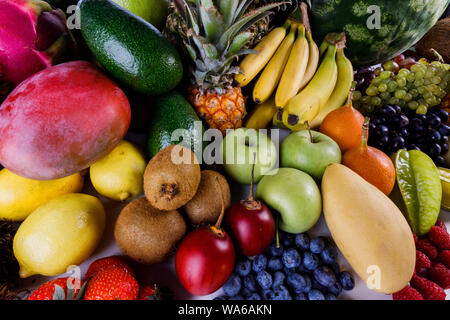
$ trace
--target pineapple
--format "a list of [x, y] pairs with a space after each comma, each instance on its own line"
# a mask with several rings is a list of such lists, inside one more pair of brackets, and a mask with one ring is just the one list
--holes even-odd
[[170, 6], [171, 14], [168, 16], [165, 35], [179, 45], [192, 60], [190, 67], [190, 85], [188, 89], [188, 99], [194, 107], [199, 115], [212, 128], [218, 129], [225, 134], [226, 130], [238, 128], [242, 126], [243, 119], [246, 114], [245, 100], [240, 88], [234, 84], [234, 75], [240, 72], [239, 68], [233, 64], [239, 56], [253, 52], [243, 47], [256, 35], [248, 31], [250, 27], [269, 16], [269, 10], [275, 8], [280, 4], [273, 4], [251, 10], [247, 10], [254, 0], [172, 0]]

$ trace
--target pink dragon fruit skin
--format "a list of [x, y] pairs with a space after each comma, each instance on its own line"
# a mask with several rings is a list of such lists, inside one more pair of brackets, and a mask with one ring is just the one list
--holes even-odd
[[37, 0], [0, 0], [0, 89], [7, 87], [9, 91], [31, 75], [58, 62], [58, 59], [68, 50], [74, 51], [75, 47], [74, 40], [66, 26], [65, 14], [60, 10], [53, 10], [49, 4], [43, 1]]

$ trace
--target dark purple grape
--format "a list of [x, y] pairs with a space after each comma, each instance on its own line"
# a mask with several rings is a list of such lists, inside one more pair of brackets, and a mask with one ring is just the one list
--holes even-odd
[[441, 154], [441, 146], [437, 144], [432, 144], [429, 146], [428, 153], [433, 159]]
[[410, 137], [410, 141], [412, 141], [412, 143], [419, 144], [424, 143], [425, 141], [425, 139], [422, 133], [418, 132], [414, 132], [416, 133], [412, 133], [409, 137]]
[[398, 133], [401, 136], [405, 138], [409, 136], [409, 132], [407, 128], [403, 128], [399, 130]]
[[436, 115], [440, 118], [442, 123], [446, 123], [448, 120], [448, 112], [445, 110], [438, 107], [436, 108], [432, 108], [432, 109]]
[[381, 114], [382, 114], [388, 118], [395, 116], [397, 112], [396, 111], [392, 106], [388, 105], [386, 105], [380, 109]]
[[439, 145], [441, 146], [441, 155], [443, 155], [447, 153], [449, 149], [449, 147], [447, 143]]
[[427, 116], [427, 124], [433, 127], [437, 127], [441, 124], [441, 120], [440, 117], [434, 114], [430, 114], [428, 115]]
[[448, 143], [449, 137], [447, 136], [442, 136], [442, 133], [441, 136], [440, 144], [443, 145]]
[[441, 124], [438, 129], [441, 135], [444, 136], [449, 136], [450, 132], [450, 128], [449, 126], [445, 124]]
[[413, 118], [411, 121], [411, 128], [416, 132], [422, 132], [424, 129], [423, 121], [417, 118]]
[[380, 137], [388, 134], [389, 132], [389, 130], [387, 126], [383, 125], [378, 125], [380, 126], [377, 126], [376, 134]]
[[386, 135], [382, 136], [378, 139], [378, 145], [382, 147], [387, 145], [389, 141], [389, 137]]
[[403, 115], [400, 116], [399, 124], [398, 124], [400, 128], [403, 128], [408, 126], [409, 124], [409, 120], [407, 116]]
[[[401, 106], [397, 105], [394, 105], [393, 107], [399, 115], [400, 113], [401, 115], [402, 110]], [[406, 109], [409, 110], [411, 109]]]
[[436, 143], [440, 141], [441, 139], [441, 134], [436, 130], [432, 129], [428, 131], [427, 139], [428, 139], [430, 143]]
[[426, 116], [421, 114], [417, 114], [416, 113], [415, 118], [419, 119], [423, 122], [427, 121], [426, 120]]
[[420, 149], [417, 145], [413, 144], [411, 144], [405, 147], [407, 148], [405, 149], [410, 150], [419, 150], [420, 152]]
[[434, 163], [438, 166], [445, 166], [445, 161], [444, 157], [440, 156], [437, 156], [434, 161], [436, 162]]
[[395, 136], [391, 141], [390, 146], [391, 148], [394, 152], [400, 149], [404, 148], [405, 144], [405, 140], [403, 137], [399, 136]]
[[371, 122], [369, 124], [369, 132], [375, 132], [375, 131], [377, 127], [377, 125], [375, 123]]
[[375, 117], [372, 118], [370, 123], [372, 124], [379, 125], [383, 123], [381, 118]]

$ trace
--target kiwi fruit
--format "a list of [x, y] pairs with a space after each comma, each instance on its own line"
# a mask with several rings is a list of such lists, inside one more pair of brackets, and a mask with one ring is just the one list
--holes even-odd
[[175, 251], [175, 245], [182, 239], [186, 232], [186, 224], [181, 214], [177, 210], [167, 211], [163, 211], [153, 208], [145, 197], [141, 197], [131, 202], [121, 211], [115, 224], [114, 231], [115, 240], [123, 253], [132, 259], [140, 263], [147, 264], [153, 264], [162, 262]]
[[[152, 206], [161, 210], [175, 210], [183, 206], [194, 197], [200, 184], [201, 174], [200, 166], [196, 157], [192, 151], [179, 145], [171, 145], [158, 152], [150, 161], [147, 166], [144, 175], [144, 192], [146, 197]], [[174, 157], [172, 160], [172, 153]]]
[[208, 170], [201, 171], [201, 180], [196, 194], [183, 208], [190, 221], [194, 224], [211, 223], [215, 223], [221, 213], [222, 203], [220, 192], [222, 193], [223, 198], [226, 208], [229, 207], [231, 199], [230, 188], [225, 177], [216, 171]]

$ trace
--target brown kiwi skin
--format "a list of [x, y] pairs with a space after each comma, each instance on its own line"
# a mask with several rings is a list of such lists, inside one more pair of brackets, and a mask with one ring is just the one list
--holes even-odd
[[[211, 224], [216, 222], [221, 212], [222, 204], [222, 200], [219, 191], [219, 186], [224, 200], [225, 208], [229, 208], [231, 199], [230, 188], [227, 181], [224, 176], [217, 172], [212, 170], [205, 170], [201, 172], [201, 180], [196, 194], [193, 199], [188, 202], [183, 208], [186, 215], [194, 225], [201, 224]], [[216, 182], [216, 176], [218, 180]]]
[[114, 234], [117, 244], [124, 254], [136, 261], [143, 264], [152, 264], [162, 262], [175, 252], [175, 246], [184, 236], [186, 232], [186, 222], [180, 213], [176, 210], [168, 211], [162, 211], [153, 207], [144, 196], [129, 203], [121, 212], [115, 224], [114, 230]]
[[[181, 146], [175, 145], [171, 145], [160, 151], [151, 159], [146, 168], [144, 175], [144, 192], [146, 197], [152, 206], [163, 211], [175, 210], [183, 206], [195, 196], [200, 183], [201, 175], [200, 166], [194, 153], [190, 150]], [[186, 164], [182, 163], [176, 164], [172, 162], [171, 156], [173, 148], [180, 148], [180, 154], [187, 154], [190, 161]]]

